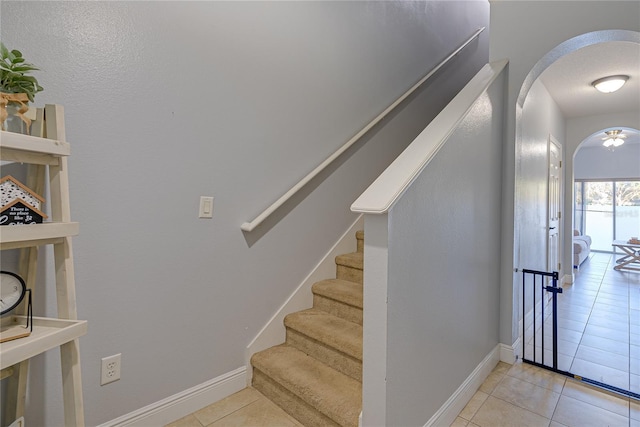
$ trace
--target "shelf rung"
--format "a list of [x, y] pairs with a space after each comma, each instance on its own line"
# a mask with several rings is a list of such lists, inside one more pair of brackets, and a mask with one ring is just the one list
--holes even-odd
[[45, 154], [56, 156], [70, 156], [70, 144], [64, 141], [60, 141], [52, 139], [37, 137], [15, 133], [14, 132], [0, 131], [0, 148], [7, 150], [12, 150]]
[[2, 369], [0, 372], [0, 380], [2, 380], [9, 377], [13, 375], [14, 371], [13, 367], [7, 367], [9, 368]]
[[78, 235], [79, 231], [79, 223], [75, 222], [65, 223], [48, 222], [46, 223], [38, 224], [7, 226], [0, 226], [0, 249], [5, 250], [33, 246], [37, 246], [48, 243], [56, 243], [52, 240]]
[[[34, 325], [33, 332], [27, 337], [5, 342], [0, 344], [0, 369], [4, 369], [51, 349], [71, 341], [85, 334], [87, 330], [87, 320], [73, 320], [33, 317]], [[22, 324], [26, 324], [26, 316], [13, 316], [2, 320], [3, 327], [18, 323]]]
[[0, 147], [0, 158], [2, 161], [37, 165], [58, 165], [59, 163], [60, 157], [47, 154], [7, 149]]

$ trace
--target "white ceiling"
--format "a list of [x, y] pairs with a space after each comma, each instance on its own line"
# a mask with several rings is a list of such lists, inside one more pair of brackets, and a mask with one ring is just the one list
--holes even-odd
[[[544, 71], [540, 78], [547, 89], [556, 102], [566, 118], [634, 111], [640, 111], [640, 44], [628, 42], [607, 42], [586, 47], [561, 58]], [[606, 94], [598, 92], [590, 83], [602, 77], [619, 74], [627, 75], [630, 77], [626, 84], [617, 92]], [[640, 143], [640, 132], [623, 129], [626, 136], [626, 143]], [[606, 135], [602, 133], [594, 136], [583, 145], [599, 145]]]

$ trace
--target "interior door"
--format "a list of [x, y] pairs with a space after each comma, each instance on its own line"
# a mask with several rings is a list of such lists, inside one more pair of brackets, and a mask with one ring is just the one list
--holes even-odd
[[547, 198], [548, 214], [548, 218], [547, 222], [548, 226], [547, 263], [547, 271], [561, 271], [560, 255], [561, 251], [561, 205], [562, 187], [561, 148], [555, 139], [550, 135], [548, 141], [548, 157], [549, 161], [548, 176], [548, 194]]

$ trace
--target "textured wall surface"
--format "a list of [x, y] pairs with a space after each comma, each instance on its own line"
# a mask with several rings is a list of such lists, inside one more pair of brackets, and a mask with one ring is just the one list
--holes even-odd
[[[521, 269], [527, 269], [547, 271], [547, 231], [548, 145], [550, 136], [563, 147], [565, 139], [565, 121], [560, 109], [540, 80], [536, 80], [527, 97], [522, 110], [521, 124], [522, 128], [521, 141], [516, 150], [516, 204], [515, 215], [516, 233], [520, 243], [516, 248], [518, 256], [516, 265]], [[529, 312], [532, 301], [530, 287], [525, 290], [527, 297], [527, 306], [525, 312]], [[532, 286], [530, 280], [527, 286]], [[518, 309], [522, 309], [520, 302]]]
[[640, 144], [626, 144], [617, 148], [612, 152], [607, 150], [602, 147], [586, 147], [578, 149], [574, 161], [574, 175], [575, 179], [619, 179], [640, 178]]
[[[252, 219], [350, 138], [488, 20], [487, 1], [458, 2], [1, 2], [1, 39], [41, 68], [36, 74], [45, 91], [37, 96], [36, 104], [57, 103], [65, 106], [68, 141], [73, 145], [70, 166], [72, 217], [81, 224], [81, 233], [74, 241], [79, 318], [89, 320], [89, 334], [80, 340], [87, 425], [99, 424], [153, 403], [244, 365], [244, 348], [356, 217], [348, 209], [353, 201], [488, 59], [488, 31], [472, 49], [466, 50], [428, 84], [352, 149], [258, 230], [243, 235], [239, 225]], [[27, 426], [61, 426], [62, 418], [58, 354], [54, 351], [33, 360]], [[38, 315], [55, 315], [55, 296], [50, 261], [37, 289]], [[122, 380], [99, 387], [100, 358], [122, 352]], [[199, 195], [215, 196], [213, 220], [201, 220], [197, 217]]]
[[547, 158], [548, 142], [550, 135], [563, 146], [565, 139], [565, 127], [564, 118], [559, 108], [543, 84], [538, 79], [534, 84], [524, 104], [521, 121], [522, 125], [521, 142], [517, 148], [516, 157], [516, 211], [515, 220], [522, 243], [519, 248], [519, 257], [518, 266], [522, 268], [545, 270], [547, 261], [546, 248], [546, 234], [539, 231], [547, 228], [547, 203], [548, 171]]
[[387, 426], [424, 425], [498, 344], [499, 320], [499, 286], [501, 206], [501, 166], [502, 134], [506, 72], [502, 71], [486, 92], [479, 97], [469, 112], [439, 151], [389, 213], [387, 363]]

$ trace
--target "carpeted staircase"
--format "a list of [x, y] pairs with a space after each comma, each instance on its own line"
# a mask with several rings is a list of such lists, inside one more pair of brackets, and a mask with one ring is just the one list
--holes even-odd
[[357, 426], [361, 410], [362, 390], [363, 259], [364, 232], [359, 230], [356, 234], [358, 252], [336, 256], [336, 279], [324, 280], [313, 284], [313, 308], [290, 314], [285, 318], [286, 336], [285, 343], [254, 354], [251, 359], [253, 370], [252, 386], [262, 393], [307, 427], [318, 426]]

